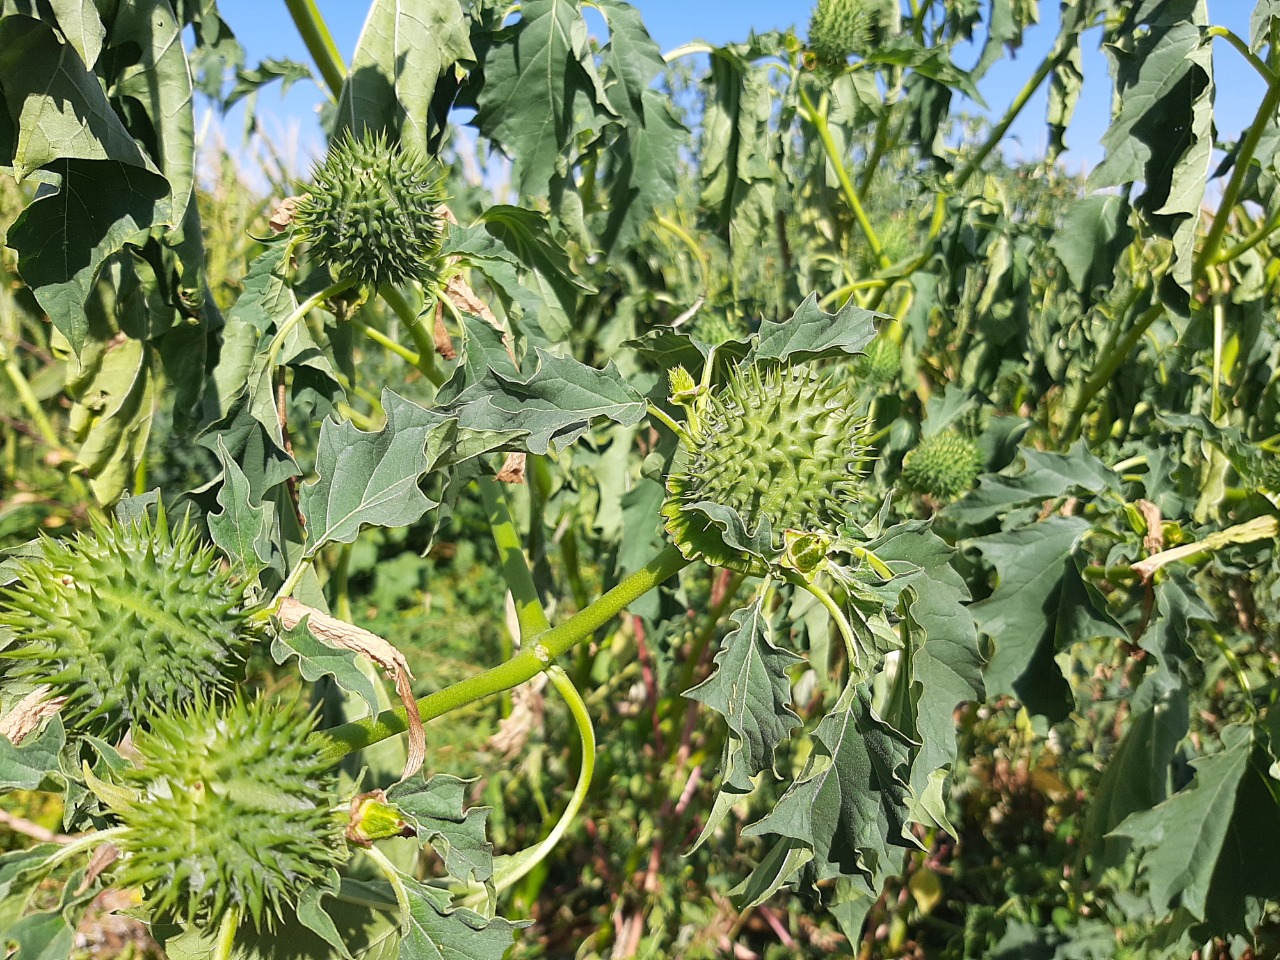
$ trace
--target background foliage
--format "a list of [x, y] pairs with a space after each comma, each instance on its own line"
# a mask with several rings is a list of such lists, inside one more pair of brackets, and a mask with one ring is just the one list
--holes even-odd
[[[1062, 3], [1058, 39], [993, 125], [955, 112], [955, 103], [1038, 22], [1037, 0], [870, 2], [843, 60], [809, 37], [774, 33], [661, 53], [628, 3], [597, 0], [608, 34], [592, 34], [580, 3], [375, 0], [348, 68], [308, 2], [290, 3], [332, 102], [329, 132], [382, 130], [443, 159], [453, 218], [443, 251], [471, 292], [409, 284], [297, 310], [333, 278], [269, 224], [276, 202], [307, 187], [281, 173], [268, 194], [245, 187], [230, 157], [196, 158], [196, 100], [227, 106], [267, 83], [312, 77], [312, 67], [277, 60], [249, 67], [214, 2], [4, 3], [0, 15], [0, 154], [7, 242], [0, 293], [0, 534], [6, 547], [79, 528], [156, 488], [172, 514], [187, 508], [269, 597], [286, 582], [304, 602], [380, 634], [405, 654], [417, 696], [443, 695], [508, 657], [533, 614], [497, 530], [515, 531], [542, 609], [558, 623], [642, 568], [661, 547], [662, 472], [675, 444], [645, 406], [669, 410], [666, 368], [748, 355], [815, 360], [859, 385], [875, 454], [857, 504], [862, 546], [893, 572], [835, 584], [885, 666], [847, 701], [841, 640], [825, 608], [796, 586], [694, 563], [605, 623], [559, 660], [585, 700], [599, 746], [591, 788], [556, 849], [498, 894], [477, 895], [498, 855], [534, 848], [569, 805], [582, 761], [570, 714], [539, 679], [427, 726], [427, 773], [476, 778], [448, 789], [482, 864], [469, 874], [456, 860], [462, 828], [387, 845], [424, 910], [401, 936], [370, 923], [306, 954], [423, 957], [463, 944], [474, 955], [544, 956], [1183, 957], [1268, 957], [1280, 951], [1280, 762], [1277, 528], [1280, 334], [1275, 264], [1280, 4], [1259, 0], [1246, 38], [1212, 25], [1204, 0]], [[126, 917], [86, 909], [104, 884], [19, 883], [35, 825], [60, 836], [89, 828], [76, 763], [59, 765], [49, 729], [17, 746], [0, 739], [9, 856], [0, 860], [0, 930], [19, 959], [159, 949]], [[254, 683], [271, 692], [305, 685], [332, 726], [394, 701], [351, 657], [337, 665], [305, 631], [281, 635], [253, 661]], [[1081, 47], [1099, 27], [1115, 100], [1103, 163], [1082, 179], [1056, 165], [1081, 86]], [[983, 472], [964, 496], [945, 500], [902, 482], [904, 455], [946, 431], [975, 441]], [[1256, 118], [1239, 142], [1220, 142], [1214, 126], [1214, 57], [1244, 57], [1266, 82]], [[1049, 156], [1012, 166], [1000, 150], [1010, 124], [1038, 88], [1049, 88]], [[405, 746], [389, 739], [344, 762], [369, 788], [396, 782]], [[493, 483], [507, 451], [527, 453], [523, 485]], [[201, 955], [199, 938], [153, 929], [173, 958]], [[736, 704], [728, 670], [743, 670], [760, 701]]]

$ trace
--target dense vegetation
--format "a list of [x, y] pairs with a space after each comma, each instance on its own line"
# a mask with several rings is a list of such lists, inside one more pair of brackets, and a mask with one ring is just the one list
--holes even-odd
[[[0, 307], [0, 955], [242, 958], [637, 957], [1259, 958], [1280, 956], [1280, 562], [1280, 284], [1273, 249], [1280, 218], [1280, 2], [1258, 0], [1246, 37], [1210, 23], [1204, 0], [1064, 2], [1055, 42], [992, 122], [961, 113], [958, 100], [1038, 26], [1039, 0], [820, 0], [803, 30], [661, 52], [623, 0], [373, 0], [361, 36], [333, 38], [311, 0], [287, 0], [314, 65], [272, 59], [251, 67], [213, 0], [0, 0], [0, 212], [7, 230]], [[230, 154], [197, 154], [197, 106], [228, 107], [279, 81], [317, 83], [330, 94], [328, 157], [310, 173], [273, 168], [269, 192], [248, 186]], [[1082, 84], [1082, 45], [1104, 42], [1115, 96], [1103, 163], [1083, 178], [1058, 166]], [[1214, 57], [1242, 57], [1262, 79], [1255, 121], [1233, 142], [1214, 128]], [[1048, 156], [1011, 166], [1001, 145], [1036, 91], [1048, 88]]]

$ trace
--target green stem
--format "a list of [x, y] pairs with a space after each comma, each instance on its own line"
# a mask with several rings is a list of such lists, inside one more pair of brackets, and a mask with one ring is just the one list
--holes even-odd
[[1233, 210], [1239, 199], [1252, 160], [1265, 131], [1271, 128], [1271, 123], [1280, 105], [1280, 84], [1274, 76], [1269, 84], [1254, 121], [1248, 128], [1233, 163], [1232, 173], [1203, 245], [1193, 264], [1193, 277], [1198, 279], [1215, 260]]
[[87, 849], [91, 848], [125, 834], [129, 828], [120, 826], [90, 833], [78, 838], [63, 846], [51, 856], [44, 864], [45, 868], [49, 869]]
[[407, 930], [411, 919], [411, 908], [407, 889], [399, 872], [386, 855], [375, 846], [370, 846], [363, 851], [375, 864], [391, 886], [401, 913], [401, 930]]
[[532, 638], [549, 630], [550, 625], [543, 607], [524, 553], [523, 543], [514, 523], [505, 493], [495, 478], [484, 476], [477, 480], [494, 540], [498, 550], [504, 576], [514, 600], [521, 640], [527, 642]]
[[[435, 360], [435, 346], [432, 332], [424, 318], [415, 313], [411, 306], [399, 290], [391, 285], [383, 285], [378, 292], [407, 327], [418, 351], [416, 367], [436, 387], [442, 386], [448, 378], [437, 366]], [[444, 303], [452, 305], [448, 298], [443, 298]]]
[[807, 118], [818, 134], [828, 160], [832, 164], [841, 187], [841, 191], [866, 239], [873, 257], [881, 269], [890, 266], [879, 239], [867, 215], [857, 191], [844, 164], [831, 132], [826, 115], [818, 110], [804, 88], [800, 85], [799, 93]]
[[1232, 261], [1247, 252], [1275, 232], [1280, 226], [1280, 210], [1277, 210], [1258, 228], [1238, 243], [1222, 251], [1214, 257], [1213, 262], [1215, 264]]
[[332, 97], [336, 100], [339, 96], [345, 81], [347, 70], [325, 21], [313, 0], [286, 0], [286, 4], [295, 25], [327, 86]]
[[680, 46], [663, 55], [663, 60], [668, 64], [686, 56], [713, 53], [715, 48], [703, 41], [694, 41]]
[[305, 318], [310, 311], [320, 304], [349, 289], [355, 285], [355, 281], [348, 279], [332, 284], [302, 302], [279, 326], [275, 335], [269, 345], [266, 355], [265, 369], [269, 372], [274, 369], [275, 362], [288, 336]]
[[231, 960], [234, 950], [236, 933], [240, 919], [239, 910], [235, 908], [228, 908], [222, 918], [212, 956], [212, 960]]
[[579, 779], [572, 795], [560, 818], [548, 835], [536, 845], [513, 856], [502, 865], [495, 867], [494, 888], [501, 893], [526, 875], [550, 853], [576, 818], [584, 802], [593, 777], [596, 759], [596, 742], [592, 721], [580, 693], [562, 668], [553, 665], [547, 669], [548, 678], [564, 698], [570, 710], [580, 737], [582, 754]]
[[393, 353], [399, 356], [414, 367], [419, 367], [420, 361], [419, 354], [409, 350], [389, 337], [385, 334], [356, 318], [352, 318], [350, 322], [356, 330], [362, 333], [371, 340]]
[[1035, 72], [1026, 82], [1007, 109], [1000, 122], [994, 127], [986, 140], [977, 152], [955, 177], [953, 184], [957, 190], [966, 183], [1000, 142], [1040, 86], [1055, 68], [1065, 61], [1070, 54], [1072, 48], [1065, 44], [1057, 54], [1046, 58]]
[[[518, 686], [544, 670], [557, 658], [613, 619], [621, 610], [686, 567], [689, 563], [675, 547], [669, 546], [658, 553], [641, 569], [633, 573], [583, 610], [537, 637], [504, 663], [420, 699], [417, 705], [422, 720], [426, 722], [473, 702]], [[313, 734], [325, 758], [335, 764], [349, 754], [406, 731], [408, 727], [404, 706], [380, 713], [377, 717], [360, 719]]]
[[697, 263], [700, 277], [700, 293], [703, 300], [707, 298], [710, 288], [709, 268], [706, 254], [701, 245], [682, 227], [672, 220], [664, 216], [656, 216], [654, 222], [677, 238], [690, 252]]
[[660, 422], [670, 430], [689, 448], [696, 446], [684, 427], [650, 400], [647, 405], [649, 415]]
[[1226, 27], [1218, 26], [1212, 26], [1206, 32], [1206, 37], [1223, 39], [1236, 49], [1249, 64], [1266, 82], [1270, 86], [1274, 86], [1279, 78], [1260, 58], [1255, 55], [1244, 40]]
[[790, 582], [803, 588], [821, 602], [835, 622], [843, 639], [846, 649], [851, 677], [861, 671], [861, 658], [856, 637], [848, 620], [843, 611], [828, 592], [815, 583], [797, 575], [787, 577]]
[[1078, 438], [1084, 414], [1089, 404], [1110, 381], [1140, 339], [1163, 311], [1163, 304], [1157, 301], [1147, 308], [1124, 337], [1109, 353], [1102, 364], [1086, 382], [1070, 413], [1063, 435], [1063, 443], [1068, 445]]
[[270, 604], [262, 614], [268, 616], [279, 608], [283, 600], [290, 596], [292, 592], [297, 586], [311, 564], [312, 558], [304, 554], [289, 573]]
[[1223, 657], [1237, 682], [1246, 696], [1246, 706], [1251, 715], [1257, 716], [1257, 707], [1254, 701], [1251, 685], [1238, 658], [1222, 636], [1216, 631], [1210, 631], [1210, 635]]

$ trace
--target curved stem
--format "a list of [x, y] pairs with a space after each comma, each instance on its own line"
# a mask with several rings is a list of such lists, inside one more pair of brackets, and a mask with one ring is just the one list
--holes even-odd
[[1063, 435], [1063, 443], [1069, 445], [1079, 436], [1083, 416], [1093, 398], [1107, 385], [1142, 336], [1163, 311], [1163, 304], [1157, 301], [1148, 307], [1125, 336], [1109, 353], [1102, 364], [1086, 382], [1070, 413]]
[[821, 602], [835, 622], [844, 641], [849, 662], [851, 676], [861, 670], [861, 657], [858, 642], [850, 624], [843, 611], [827, 591], [816, 584], [798, 576], [789, 576], [787, 579], [794, 584], [800, 586]]
[[1277, 210], [1261, 225], [1238, 243], [1226, 249], [1215, 255], [1212, 261], [1213, 264], [1224, 263], [1234, 260], [1250, 250], [1268, 237], [1280, 227], [1280, 210]]
[[819, 111], [805, 89], [800, 85], [799, 92], [806, 116], [818, 134], [828, 160], [832, 164], [841, 187], [841, 191], [866, 239], [870, 250], [880, 268], [891, 266], [862, 204], [859, 193], [854, 186], [833, 137], [825, 113]]
[[1220, 38], [1226, 40], [1270, 86], [1275, 84], [1279, 78], [1260, 58], [1255, 55], [1244, 40], [1228, 28], [1214, 25], [1206, 31], [1206, 38]]
[[401, 913], [401, 923], [402, 929], [407, 928], [411, 918], [411, 909], [407, 890], [399, 872], [383, 852], [375, 846], [370, 846], [363, 851], [375, 864], [391, 886]]
[[91, 848], [125, 834], [129, 828], [122, 826], [93, 832], [77, 838], [63, 846], [46, 861], [44, 866], [49, 869], [84, 850]]
[[[436, 366], [434, 340], [424, 318], [415, 313], [411, 306], [399, 290], [391, 285], [384, 285], [377, 291], [407, 327], [418, 351], [416, 367], [434, 386], [441, 387], [448, 377]], [[442, 301], [451, 306], [451, 301], [444, 297]]]
[[332, 284], [302, 302], [279, 326], [275, 335], [269, 345], [266, 356], [265, 370], [271, 371], [287, 337], [305, 318], [310, 311], [325, 301], [355, 286], [355, 280], [346, 279]]
[[650, 400], [647, 405], [649, 415], [660, 422], [670, 430], [688, 447], [693, 447], [694, 443], [685, 428], [659, 407]]
[[352, 318], [350, 322], [356, 330], [362, 333], [371, 340], [393, 353], [399, 356], [414, 367], [418, 367], [420, 362], [419, 354], [409, 350], [389, 337], [385, 334], [356, 318]]
[[[502, 664], [422, 698], [416, 703], [420, 717], [426, 722], [473, 702], [518, 686], [545, 670], [553, 661], [613, 619], [622, 609], [683, 569], [691, 562], [683, 557], [677, 548], [668, 546], [655, 555], [644, 567], [633, 573], [586, 608], [562, 623], [537, 636], [518, 653]], [[335, 764], [349, 754], [406, 731], [408, 727], [404, 706], [372, 717], [353, 721], [313, 734], [325, 758]]]
[[680, 241], [690, 252], [694, 257], [698, 265], [702, 296], [704, 300], [709, 294], [710, 283], [708, 262], [706, 254], [697, 242], [683, 227], [664, 216], [657, 216], [654, 221], [657, 225], [670, 233]]
[[668, 64], [686, 56], [713, 53], [715, 48], [711, 45], [703, 41], [694, 41], [677, 47], [662, 55], [664, 61]]
[[580, 737], [582, 756], [578, 782], [563, 813], [549, 834], [536, 845], [513, 856], [506, 863], [507, 870], [498, 866], [494, 875], [494, 887], [500, 893], [525, 876], [550, 853], [576, 818], [584, 802], [593, 777], [596, 758], [596, 743], [593, 725], [585, 704], [579, 692], [562, 668], [553, 665], [546, 671], [551, 682], [564, 698], [571, 712]]
[[550, 626], [525, 556], [523, 544], [514, 523], [504, 491], [495, 479], [485, 476], [477, 479], [494, 541], [497, 547], [504, 576], [514, 600], [521, 640], [526, 641], [549, 630]]
[[324, 19], [313, 0], [286, 0], [286, 4], [295, 25], [329, 90], [331, 97], [335, 100], [339, 97], [347, 73], [345, 65]]

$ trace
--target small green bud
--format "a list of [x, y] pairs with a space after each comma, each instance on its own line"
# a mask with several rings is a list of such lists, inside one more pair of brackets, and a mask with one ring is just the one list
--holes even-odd
[[954, 500], [972, 488], [982, 470], [983, 464], [981, 453], [973, 440], [953, 431], [944, 431], [924, 438], [917, 447], [906, 455], [903, 463], [902, 478], [910, 488], [944, 502]]
[[417, 829], [408, 822], [397, 808], [387, 802], [385, 791], [376, 790], [353, 797], [350, 813], [350, 821], [346, 830], [347, 839], [361, 847], [369, 847], [374, 841], [396, 837], [412, 837], [417, 835]]
[[690, 373], [682, 366], [677, 365], [668, 371], [668, 375], [670, 390], [670, 399], [672, 403], [686, 405], [693, 401], [697, 391], [697, 386]]

